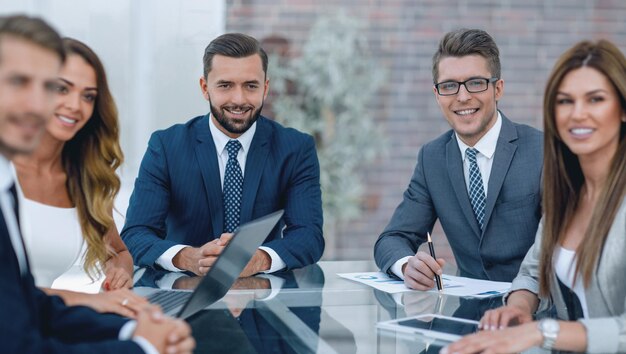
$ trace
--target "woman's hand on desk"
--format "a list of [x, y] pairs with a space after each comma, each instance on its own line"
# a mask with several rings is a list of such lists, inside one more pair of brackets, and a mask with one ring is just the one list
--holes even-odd
[[128, 274], [128, 272], [122, 268], [116, 267], [111, 267], [106, 270], [106, 276], [102, 284], [102, 288], [104, 291], [108, 291], [120, 289], [131, 289], [133, 286], [133, 282], [132, 275]]
[[87, 306], [100, 313], [113, 313], [135, 319], [139, 311], [148, 304], [147, 300], [127, 289], [121, 289], [105, 292], [95, 294], [79, 292], [67, 290], [43, 288], [41, 289], [49, 295], [60, 296], [67, 306]]
[[494, 330], [526, 323], [532, 321], [532, 314], [516, 306], [508, 305], [495, 309], [486, 311], [482, 318], [481, 317], [479, 328], [486, 330]]
[[148, 301], [144, 298], [127, 289], [120, 289], [116, 290], [94, 294], [84, 294], [71, 301], [71, 305], [82, 305], [87, 306], [101, 313], [115, 313], [126, 317], [135, 319], [140, 310], [148, 304]]
[[506, 305], [502, 307], [487, 311], [485, 313], [480, 321], [480, 328], [486, 330], [493, 330], [521, 324], [524, 324], [532, 321], [532, 315], [537, 309], [539, 301], [536, 295], [529, 291], [524, 289], [511, 292], [506, 301]]
[[464, 337], [458, 341], [449, 345], [441, 350], [439, 354], [458, 353], [456, 354], [483, 353], [518, 353], [535, 346], [541, 345], [543, 338], [535, 322], [529, 322], [522, 325], [507, 328], [495, 331], [480, 331], [474, 334]]

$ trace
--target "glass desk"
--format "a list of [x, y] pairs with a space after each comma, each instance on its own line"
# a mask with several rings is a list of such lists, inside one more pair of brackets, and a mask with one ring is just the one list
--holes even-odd
[[[376, 271], [377, 267], [371, 261], [324, 261], [314, 265], [292, 271], [240, 279], [224, 298], [187, 320], [191, 324], [199, 353], [413, 353], [438, 353], [441, 343], [433, 343], [430, 339], [377, 329], [375, 324], [380, 321], [425, 313], [437, 313], [478, 320], [487, 308], [500, 306], [502, 298], [476, 300], [419, 292], [409, 292], [393, 296], [361, 284], [338, 277], [337, 273]], [[170, 273], [147, 270], [135, 284], [143, 286], [171, 281], [158, 281]], [[175, 287], [194, 287], [194, 278], [183, 277], [174, 281]]]
[[[239, 279], [224, 298], [189, 319], [197, 345], [196, 353], [385, 353], [437, 353], [443, 343], [433, 341], [429, 338], [377, 329], [376, 322], [420, 314], [433, 313], [478, 320], [487, 308], [501, 306], [501, 297], [477, 300], [414, 291], [392, 296], [359, 283], [340, 278], [337, 273], [365, 272], [378, 270], [373, 261], [322, 261], [317, 264], [292, 271]], [[183, 276], [178, 273], [140, 269], [136, 272], [135, 286], [170, 287], [193, 289], [200, 278]], [[101, 281], [92, 283], [79, 266], [75, 266], [54, 283], [53, 287], [93, 293], [99, 291]], [[454, 269], [443, 269], [448, 274], [454, 273]], [[540, 349], [532, 349], [533, 353], [546, 352]]]

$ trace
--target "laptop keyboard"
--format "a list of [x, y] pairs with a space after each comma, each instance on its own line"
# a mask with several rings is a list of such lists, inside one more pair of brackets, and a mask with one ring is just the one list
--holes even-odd
[[161, 290], [156, 292], [149, 295], [147, 299], [150, 303], [154, 303], [160, 305], [164, 313], [168, 314], [172, 310], [179, 306], [183, 306], [190, 296], [191, 296], [192, 292], [180, 291], [173, 291]]

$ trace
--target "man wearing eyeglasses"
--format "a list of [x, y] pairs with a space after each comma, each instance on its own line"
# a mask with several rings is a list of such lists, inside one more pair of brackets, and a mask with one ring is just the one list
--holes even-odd
[[543, 151], [542, 133], [531, 127], [514, 123], [496, 108], [504, 92], [504, 82], [501, 77], [498, 47], [487, 32], [474, 29], [462, 29], [448, 33], [443, 37], [433, 58], [434, 95], [452, 130], [421, 147], [413, 176], [401, 202], [385, 230], [377, 240], [374, 251], [377, 265], [385, 272], [402, 278], [409, 288], [427, 290], [435, 287], [434, 276], [442, 273], [443, 259], [435, 259], [428, 253], [418, 251], [418, 247], [425, 242], [435, 223], [439, 219], [454, 254], [461, 276], [498, 281], [510, 281], [516, 276], [521, 262], [533, 242], [541, 214], [541, 182]]

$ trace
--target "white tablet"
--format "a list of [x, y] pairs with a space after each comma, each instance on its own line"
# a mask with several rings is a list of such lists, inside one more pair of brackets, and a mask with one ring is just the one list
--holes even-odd
[[437, 339], [448, 341], [455, 341], [465, 335], [477, 332], [479, 322], [475, 321], [435, 314], [426, 314], [387, 321], [377, 323], [378, 328], [407, 333], [418, 334]]

